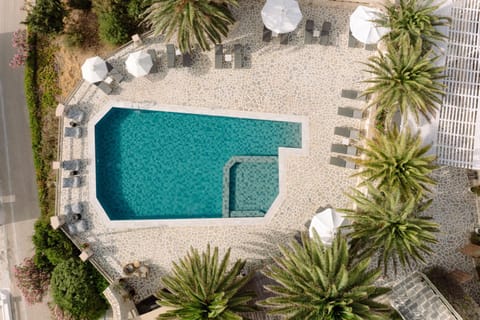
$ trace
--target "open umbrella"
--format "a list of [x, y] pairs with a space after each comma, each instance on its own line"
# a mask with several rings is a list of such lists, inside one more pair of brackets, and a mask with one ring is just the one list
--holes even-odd
[[279, 34], [283, 33], [287, 33], [295, 30], [302, 18], [302, 14], [300, 10], [298, 2], [294, 0], [267, 0], [261, 12], [263, 22], [266, 27], [270, 30]]
[[312, 239], [314, 235], [314, 230], [317, 232], [322, 242], [326, 245], [331, 245], [339, 227], [344, 225], [348, 225], [348, 221], [342, 214], [337, 212], [334, 209], [328, 208], [317, 214], [312, 218], [309, 229], [309, 234]]
[[89, 58], [85, 61], [81, 68], [82, 72], [82, 78], [89, 82], [93, 83], [101, 81], [105, 79], [107, 75], [108, 71], [107, 65], [105, 61], [101, 58], [97, 56]]
[[131, 53], [128, 57], [125, 63], [128, 72], [134, 76], [139, 77], [147, 75], [150, 71], [153, 65], [152, 57], [147, 53], [143, 51], [136, 51], [138, 52]]
[[378, 19], [379, 17], [380, 11], [376, 9], [363, 6], [358, 6], [355, 10], [350, 17], [350, 29], [354, 37], [361, 42], [367, 44], [374, 44], [378, 42], [385, 34], [389, 32], [389, 29], [377, 26], [372, 20]]

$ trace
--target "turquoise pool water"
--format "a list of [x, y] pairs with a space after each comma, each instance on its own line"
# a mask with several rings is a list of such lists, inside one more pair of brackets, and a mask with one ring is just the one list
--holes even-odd
[[[95, 125], [95, 135], [97, 198], [112, 220], [208, 218], [218, 218], [224, 216], [251, 216], [253, 212], [265, 213], [278, 194], [278, 147], [301, 148], [301, 123], [216, 116], [119, 108], [113, 108]], [[273, 157], [273, 161], [252, 161], [236, 164], [227, 170], [228, 180], [224, 180], [224, 168], [229, 160], [238, 156]], [[225, 187], [228, 187], [229, 202], [228, 207], [233, 214], [222, 212]], [[224, 186], [224, 181], [229, 181], [228, 186]]]

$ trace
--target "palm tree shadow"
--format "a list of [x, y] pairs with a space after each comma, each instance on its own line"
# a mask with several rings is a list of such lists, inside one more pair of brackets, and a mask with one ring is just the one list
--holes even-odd
[[[249, 255], [254, 254], [263, 257], [270, 257], [274, 255], [279, 252], [279, 245], [284, 245], [291, 242], [295, 237], [295, 232], [284, 232], [273, 230], [268, 233], [261, 232], [253, 233], [254, 238], [263, 239], [263, 241], [259, 240], [251, 241], [246, 241], [237, 248], [242, 250]], [[267, 259], [261, 259], [257, 261], [261, 263]]]

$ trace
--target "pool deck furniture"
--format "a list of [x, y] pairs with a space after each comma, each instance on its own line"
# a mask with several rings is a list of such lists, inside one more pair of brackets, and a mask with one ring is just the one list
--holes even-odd
[[69, 119], [73, 120], [78, 123], [82, 123], [85, 119], [85, 112], [84, 112], [77, 107], [73, 106], [72, 106], [68, 108], [65, 114], [65, 116]]
[[62, 169], [70, 171], [76, 171], [80, 170], [81, 166], [81, 160], [77, 159], [73, 159], [75, 160], [64, 160], [61, 164]]
[[306, 22], [305, 26], [304, 43], [305, 44], [313, 44], [313, 39], [314, 25], [314, 21], [309, 19]]
[[192, 57], [190, 53], [187, 52], [182, 54], [182, 65], [185, 67], [190, 67], [194, 64], [193, 63]]
[[347, 89], [342, 89], [341, 93], [341, 97], [353, 100], [366, 100], [366, 97], [362, 95], [360, 91]]
[[64, 205], [64, 211], [67, 216], [69, 216], [75, 214], [79, 214], [83, 213], [83, 206], [81, 202], [76, 202], [76, 203]]
[[359, 46], [359, 42], [353, 35], [351, 31], [349, 31], [348, 47], [351, 48], [358, 48]]
[[151, 68], [149, 73], [157, 73], [158, 71], [158, 66], [159, 60], [156, 51], [153, 49], [148, 49], [147, 52], [150, 56], [152, 60], [152, 68]]
[[105, 82], [103, 81], [99, 81], [101, 82], [97, 82], [93, 84], [98, 87], [101, 91], [107, 95], [109, 95], [113, 90], [111, 86]]
[[86, 221], [84, 220], [79, 220], [79, 221], [71, 223], [68, 224], [67, 227], [68, 230], [71, 235], [77, 235], [75, 234], [86, 232], [88, 229], [88, 225]]
[[290, 33], [284, 33], [279, 35], [280, 37], [280, 44], [283, 45], [288, 45], [289, 41], [289, 37]]
[[340, 136], [342, 136], [348, 138], [357, 140], [360, 136], [360, 132], [358, 129], [347, 127], [335, 127], [334, 130], [334, 134]]
[[116, 69], [114, 68], [112, 68], [109, 73], [108, 75], [117, 83], [121, 83], [123, 81], [124, 77], [122, 73]]
[[144, 44], [143, 43], [143, 42], [141, 38], [138, 34], [135, 34], [131, 36], [131, 37], [134, 47], [138, 48], [139, 47]]
[[82, 185], [82, 181], [80, 177], [76, 176], [72, 176], [74, 177], [69, 177], [63, 178], [63, 182], [62, 184], [63, 188], [77, 188], [81, 186]]
[[352, 169], [356, 169], [357, 167], [357, 166], [354, 162], [346, 160], [342, 158], [336, 157], [330, 157], [330, 159], [329, 163], [332, 165], [345, 168]]
[[263, 30], [262, 41], [267, 43], [271, 41], [272, 39], [272, 31], [270, 30], [265, 26], [264, 25]]
[[65, 127], [64, 135], [65, 137], [76, 138], [81, 138], [83, 134], [83, 132], [82, 128], [78, 127]]
[[364, 118], [363, 113], [364, 113], [362, 110], [350, 107], [339, 107], [337, 113], [339, 115], [356, 119], [362, 119]]
[[377, 49], [377, 44], [366, 44], [365, 47], [366, 50], [369, 51], [376, 51]]
[[323, 45], [329, 45], [330, 43], [330, 38], [331, 26], [332, 26], [330, 22], [324, 22], [322, 26], [322, 29], [320, 33], [320, 44]]
[[354, 146], [342, 144], [332, 144], [331, 147], [331, 152], [348, 155], [356, 156], [358, 153], [358, 149]]
[[221, 44], [216, 44], [215, 47], [215, 68], [218, 69], [222, 69], [223, 67], [223, 58], [224, 60], [223, 45]]
[[234, 68], [238, 69], [244, 67], [244, 61], [243, 46], [240, 44], [235, 44], [234, 47]]
[[176, 53], [175, 46], [172, 44], [168, 44], [166, 45], [167, 55], [167, 67], [169, 68], [173, 68], [175, 67]]

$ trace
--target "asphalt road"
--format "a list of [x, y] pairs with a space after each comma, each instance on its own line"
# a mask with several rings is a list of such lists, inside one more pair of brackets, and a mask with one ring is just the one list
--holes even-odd
[[19, 24], [24, 18], [24, 12], [20, 10], [24, 4], [23, 0], [0, 0], [0, 7], [0, 151], [0, 287], [9, 287], [12, 293], [12, 306], [14, 318], [18, 320], [37, 319], [50, 319], [47, 304], [38, 304], [30, 307], [25, 303], [14, 283], [12, 271], [14, 265], [18, 264], [26, 257], [32, 256], [33, 252], [31, 238], [33, 231], [33, 223], [39, 215], [39, 209], [31, 144], [29, 125], [24, 92], [24, 68], [13, 69], [8, 65], [15, 51], [11, 44], [11, 39], [14, 31], [23, 27]]

